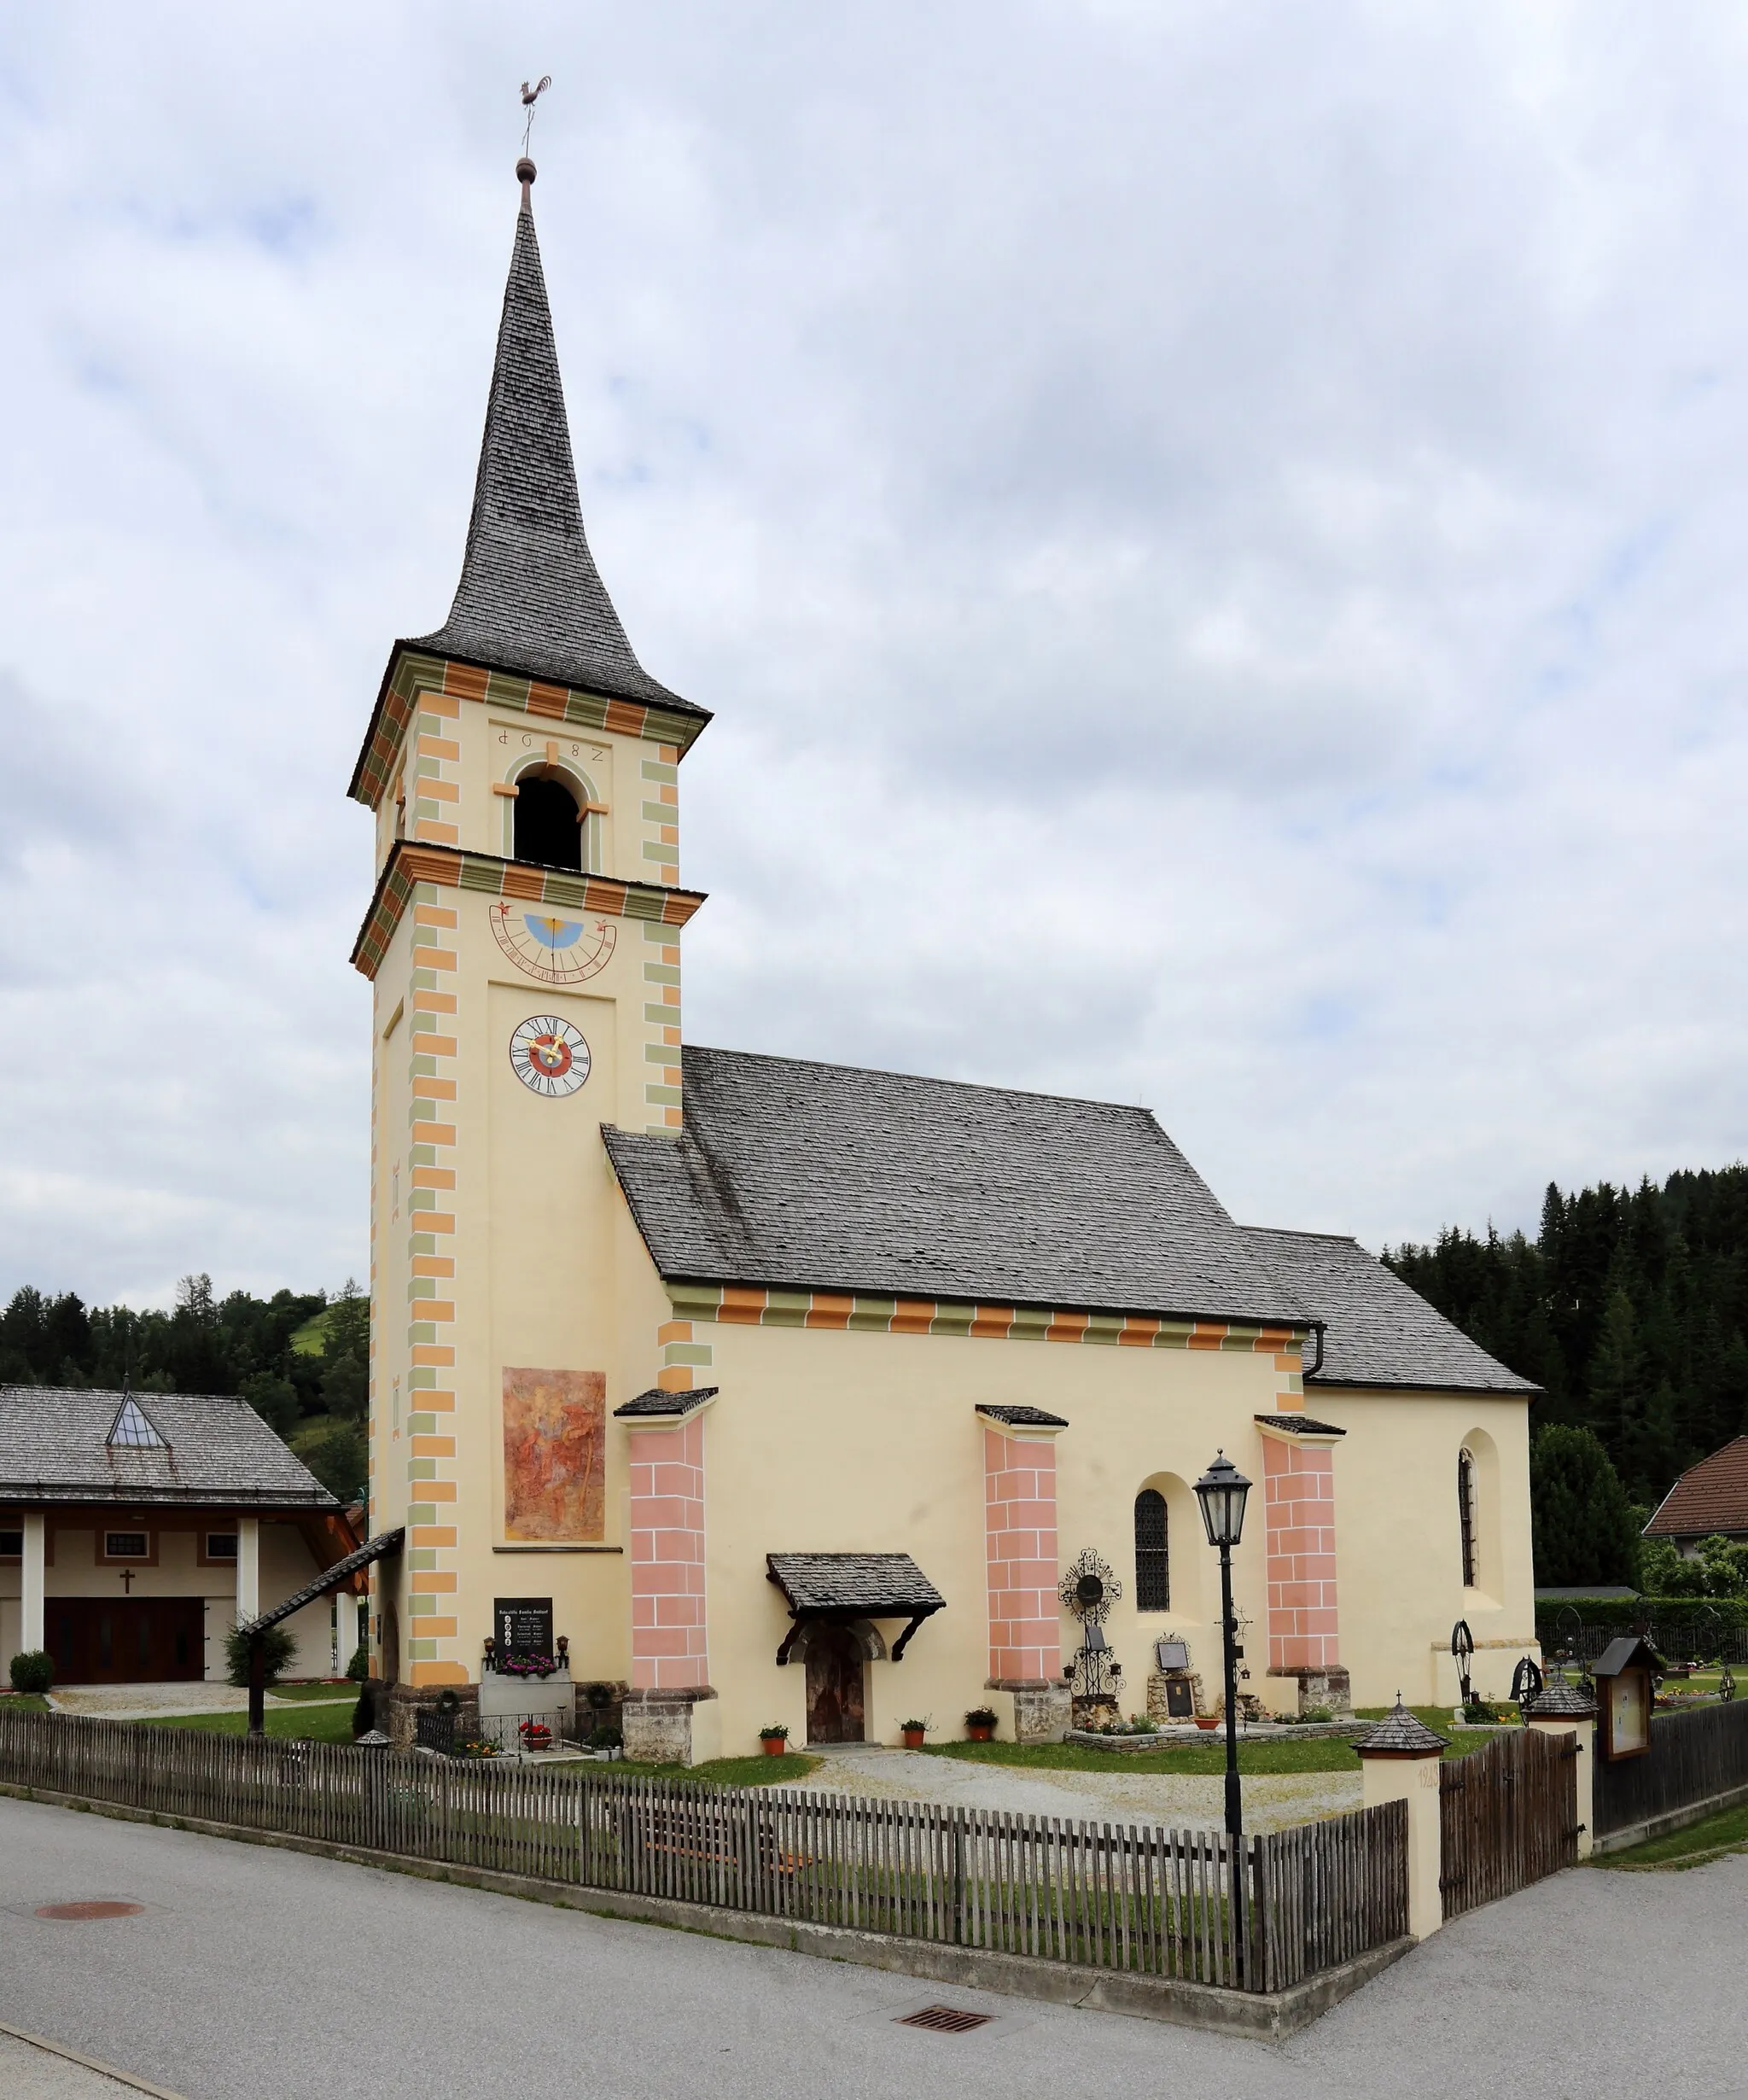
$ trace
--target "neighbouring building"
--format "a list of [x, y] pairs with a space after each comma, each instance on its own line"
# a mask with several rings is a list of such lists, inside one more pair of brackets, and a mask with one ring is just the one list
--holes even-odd
[[407, 1526], [405, 1551], [374, 1571], [370, 1643], [403, 1741], [417, 1706], [477, 1682], [494, 1628], [548, 1623], [568, 1640], [575, 1677], [623, 1686], [628, 1747], [688, 1759], [753, 1749], [760, 1726], [782, 1720], [795, 1741], [891, 1737], [913, 1715], [949, 1733], [986, 1701], [1020, 1734], [1059, 1733], [1079, 1623], [1058, 1596], [1070, 1562], [1095, 1552], [1122, 1589], [1104, 1624], [1130, 1710], [1145, 1703], [1158, 1640], [1174, 1636], [1207, 1691], [1219, 1683], [1218, 1564], [1203, 1539], [1192, 1484], [1222, 1449], [1256, 1482], [1235, 1571], [1249, 1691], [1272, 1708], [1454, 1696], [1452, 1626], [1469, 1622], [1477, 1689], [1500, 1695], [1535, 1636], [1527, 1453], [1532, 1387], [1471, 1344], [1350, 1240], [1239, 1227], [1145, 1110], [698, 1047], [683, 1041], [683, 939], [705, 896], [681, 883], [678, 774], [709, 715], [653, 680], [632, 652], [586, 541], [526, 164], [461, 580], [443, 628], [393, 645], [350, 788], [375, 818], [376, 883], [353, 956], [373, 985], [371, 1526]]
[[[45, 1648], [61, 1685], [224, 1679], [224, 1638], [235, 1625], [288, 1600], [359, 1543], [339, 1504], [247, 1403], [236, 1397], [0, 1386], [0, 1656]], [[358, 1641], [356, 1601], [342, 1595], [337, 1623], [324, 1596], [285, 1622], [299, 1644], [289, 1676], [327, 1676], [333, 1666], [335, 1623], [346, 1663]]]
[[1693, 1557], [1701, 1538], [1716, 1536], [1735, 1541], [1748, 1540], [1748, 1434], [1736, 1438], [1682, 1473], [1656, 1509], [1643, 1532], [1644, 1537], [1669, 1540], [1683, 1555]]

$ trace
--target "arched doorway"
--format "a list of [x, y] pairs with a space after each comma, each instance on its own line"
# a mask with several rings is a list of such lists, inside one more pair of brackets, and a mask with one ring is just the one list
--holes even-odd
[[807, 1739], [810, 1743], [859, 1742], [864, 1741], [864, 1655], [861, 1643], [851, 1629], [842, 1626], [822, 1626], [809, 1641], [806, 1658]]

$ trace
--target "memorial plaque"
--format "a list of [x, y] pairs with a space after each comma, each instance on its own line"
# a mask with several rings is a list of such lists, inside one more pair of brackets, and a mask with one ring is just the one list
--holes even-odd
[[552, 1655], [554, 1652], [554, 1619], [552, 1599], [547, 1598], [498, 1598], [494, 1601], [494, 1633], [500, 1655]]
[[1165, 1688], [1168, 1715], [1172, 1718], [1194, 1718], [1193, 1688], [1187, 1677], [1171, 1677], [1167, 1680]]
[[1189, 1666], [1188, 1645], [1180, 1639], [1172, 1636], [1160, 1638], [1155, 1644], [1157, 1666], [1162, 1671], [1187, 1670]]

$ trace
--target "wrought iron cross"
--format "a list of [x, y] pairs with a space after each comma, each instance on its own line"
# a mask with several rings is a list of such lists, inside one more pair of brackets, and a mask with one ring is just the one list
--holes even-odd
[[131, 1582], [135, 1578], [135, 1572], [131, 1568], [122, 1570], [120, 1576], [125, 1594], [131, 1595]]

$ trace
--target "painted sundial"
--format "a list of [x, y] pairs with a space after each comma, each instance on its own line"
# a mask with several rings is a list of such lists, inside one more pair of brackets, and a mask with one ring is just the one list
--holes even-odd
[[531, 1091], [548, 1098], [567, 1096], [580, 1089], [588, 1079], [591, 1064], [590, 1047], [581, 1032], [563, 1018], [549, 1014], [532, 1017], [520, 1024], [510, 1035], [510, 1058], [516, 1076]]
[[614, 952], [617, 929], [609, 919], [556, 916], [524, 910], [499, 901], [490, 906], [489, 917], [494, 936], [505, 955], [523, 972], [549, 984], [573, 984], [586, 980], [603, 968]]

